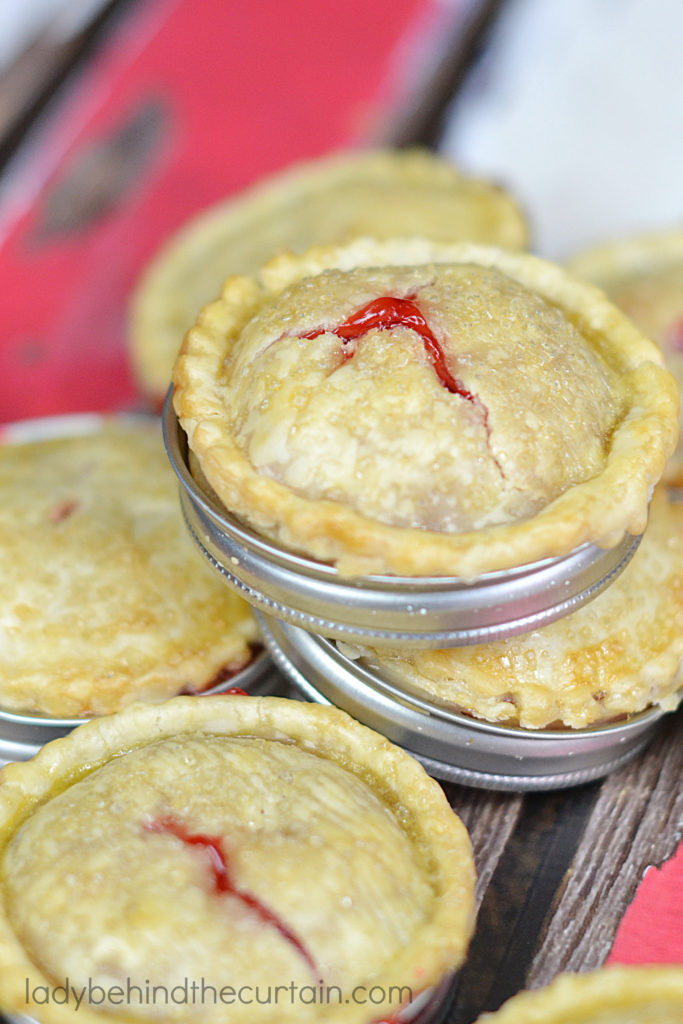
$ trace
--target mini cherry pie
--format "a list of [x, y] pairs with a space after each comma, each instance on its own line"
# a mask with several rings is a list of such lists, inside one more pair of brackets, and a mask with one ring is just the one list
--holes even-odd
[[[446, 979], [463, 960], [473, 924], [474, 871], [468, 835], [438, 786], [411, 757], [336, 709], [280, 699], [237, 696], [175, 699], [157, 706], [138, 704], [115, 715], [95, 720], [45, 747], [33, 761], [9, 766], [0, 774], [0, 1008], [35, 1015], [45, 1024], [76, 1019], [91, 1024], [153, 1020], [222, 1024], [319, 1021], [364, 1024], [394, 1016], [405, 1002]], [[43, 996], [69, 980], [72, 991], [96, 985], [98, 994], [74, 1011]]]
[[663, 369], [660, 352], [598, 292], [550, 264], [527, 255], [468, 245], [443, 246], [417, 239], [378, 242], [363, 238], [343, 247], [322, 248], [272, 261], [258, 276], [229, 278], [220, 299], [206, 307], [186, 339], [175, 368], [175, 409], [203, 475], [228, 510], [273, 541], [335, 565], [341, 574], [447, 575], [469, 578], [567, 552], [588, 540], [607, 548], [645, 527], [648, 501], [676, 438], [677, 396], [674, 379]]
[[[187, 534], [179, 508], [176, 483], [164, 451], [159, 423], [154, 418], [104, 418], [91, 433], [0, 446], [0, 599], [3, 611], [0, 627], [0, 707], [6, 711], [75, 718], [110, 713], [135, 700], [164, 700], [181, 692], [197, 693], [232, 677], [251, 661], [259, 639], [256, 623], [248, 604], [224, 585], [202, 561]], [[57, 433], [68, 428], [69, 417], [55, 423]]]
[[[570, 266], [573, 272], [604, 289], [608, 295], [633, 321], [638, 327], [661, 347], [667, 366], [674, 375], [680, 387], [683, 383], [683, 230], [677, 229], [600, 245], [575, 257]], [[679, 487], [683, 486], [683, 453], [680, 444], [666, 468], [665, 480]]]
[[559, 620], [528, 633], [483, 644], [435, 650], [353, 649], [349, 652], [401, 688], [468, 715], [498, 723], [532, 729], [557, 728], [584, 728], [617, 720], [652, 707], [674, 710], [680, 701], [683, 672], [683, 503], [669, 501], [665, 489], [659, 488], [652, 501], [649, 526], [634, 557], [621, 576], [590, 603]]
[[521, 991], [510, 999], [495, 1013], [484, 1013], [475, 1024], [679, 1024], [683, 1017], [683, 966], [659, 965], [608, 966], [583, 973], [562, 973], [544, 988]]

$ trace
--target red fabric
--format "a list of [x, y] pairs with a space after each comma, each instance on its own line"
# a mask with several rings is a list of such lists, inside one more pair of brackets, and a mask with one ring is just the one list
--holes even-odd
[[676, 855], [659, 868], [651, 867], [646, 871], [635, 896], [620, 924], [608, 959], [608, 963], [635, 964], [683, 964], [683, 842], [678, 849]]
[[[10, 189], [0, 204], [0, 290], [2, 309], [0, 361], [1, 421], [79, 410], [110, 410], [139, 402], [130, 374], [124, 345], [126, 302], [139, 272], [163, 239], [191, 214], [273, 170], [294, 161], [353, 144], [367, 137], [401, 79], [399, 60], [410, 56], [406, 43], [434, 12], [435, 0], [300, 0], [290, 5], [271, 0], [240, 4], [217, 0], [148, 0], [131, 9], [89, 69], [80, 77], [44, 127], [40, 142], [13, 172]], [[122, 195], [101, 203], [98, 215], [60, 226], [65, 211], [77, 210], [82, 200], [83, 163], [121, 158], [110, 140], [145, 118], [145, 111], [157, 120], [148, 149], [140, 158]], [[55, 201], [54, 191], [71, 187], [70, 200]]]

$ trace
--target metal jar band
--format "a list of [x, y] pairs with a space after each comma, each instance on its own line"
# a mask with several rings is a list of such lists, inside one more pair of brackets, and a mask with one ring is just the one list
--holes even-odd
[[169, 391], [164, 409], [164, 435], [169, 459], [179, 479], [181, 503], [188, 530], [206, 560], [257, 609], [306, 630], [329, 637], [417, 648], [432, 648], [479, 643], [530, 631], [576, 610], [607, 587], [628, 564], [641, 539], [627, 535], [616, 548], [605, 550], [586, 543], [565, 557], [531, 563], [517, 569], [487, 574], [472, 582], [446, 577], [423, 577], [371, 576], [353, 579], [341, 577], [332, 566], [312, 560], [269, 541], [238, 520], [204, 493], [190, 474], [186, 438], [174, 412]]
[[659, 708], [647, 710], [621, 721], [580, 730], [526, 729], [491, 723], [468, 716], [401, 689], [375, 671], [346, 656], [334, 642], [279, 621], [259, 616], [263, 635], [276, 665], [307, 698], [335, 705], [415, 755], [435, 777], [480, 788], [520, 791], [561, 789], [605, 776], [635, 757], [649, 742], [663, 713]]

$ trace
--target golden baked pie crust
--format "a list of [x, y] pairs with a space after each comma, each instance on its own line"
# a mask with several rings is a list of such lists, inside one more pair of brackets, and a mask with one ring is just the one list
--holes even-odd
[[[677, 379], [679, 386], [683, 385], [683, 352], [672, 349], [665, 330], [671, 326], [671, 319], [683, 325], [683, 228], [675, 229], [597, 245], [575, 256], [567, 265], [571, 272], [605, 290], [612, 300], [647, 334], [662, 348], [667, 366]], [[672, 486], [683, 487], [683, 446], [679, 444], [665, 469], [664, 480]], [[675, 274], [677, 287], [673, 288], [661, 280]], [[671, 289], [665, 296], [662, 287]]]
[[200, 691], [241, 669], [251, 660], [259, 632], [249, 605], [227, 587], [206, 567], [187, 534], [178, 505], [177, 483], [165, 455], [159, 422], [153, 418], [103, 418], [100, 427], [84, 435], [0, 446], [0, 596], [4, 613], [0, 634], [0, 706], [6, 711], [72, 717], [110, 713], [135, 700], [165, 700], [179, 693]]
[[[393, 813], [395, 818], [420, 853], [415, 855], [428, 874], [432, 897], [431, 909], [411, 941], [392, 958], [389, 968], [370, 982], [389, 991], [392, 986], [408, 986], [416, 994], [437, 984], [463, 960], [473, 925], [474, 870], [468, 834], [449, 806], [442, 791], [413, 758], [337, 709], [274, 698], [219, 696], [200, 700], [180, 697], [159, 706], [136, 704], [115, 715], [86, 723], [68, 736], [46, 745], [31, 762], [7, 765], [0, 775], [0, 852], [31, 815], [54, 796], [93, 771], [133, 750], [166, 739], [207, 736], [256, 737], [293, 744], [337, 764], [367, 785]], [[8, 918], [7, 893], [3, 887], [0, 908], [0, 1006], [7, 1012], [33, 1012], [26, 1004], [26, 991], [59, 983], [31, 960]], [[386, 1004], [360, 1006], [352, 1003], [324, 1007], [324, 1019], [342, 1024], [365, 1024], [389, 1011]], [[62, 1006], [35, 1007], [42, 1024], [74, 1019]], [[113, 1018], [82, 1005], [78, 1016], [87, 1024]], [[123, 1011], [114, 1018], [124, 1023], [145, 1019]]]
[[495, 1013], [485, 1014], [478, 1019], [477, 1024], [678, 1024], [683, 1018], [683, 966], [618, 966], [614, 965], [582, 974], [562, 974], [546, 987], [531, 991], [524, 991], [511, 998]]
[[622, 575], [588, 605], [534, 632], [485, 644], [431, 651], [360, 650], [371, 668], [407, 690], [485, 720], [534, 729], [562, 726], [582, 728], [614, 720], [658, 705], [671, 711], [679, 704], [683, 673], [683, 503], [669, 503], [665, 489], [659, 488], [651, 503], [650, 520], [641, 545]]
[[683, 260], [683, 228], [676, 228], [669, 231], [644, 235], [595, 245], [571, 258], [566, 264], [572, 273], [588, 280], [604, 289], [608, 289], [621, 280], [679, 263]]
[[[598, 290], [574, 280], [557, 267], [527, 255], [465, 244], [445, 247], [417, 239], [378, 242], [360, 238], [346, 247], [319, 247], [300, 257], [282, 256], [265, 267], [259, 277], [229, 279], [219, 300], [205, 308], [195, 328], [188, 333], [174, 372], [176, 412], [204, 474], [228, 509], [279, 543], [333, 563], [342, 575], [388, 573], [411, 576], [441, 575], [467, 578], [567, 553], [586, 542], [612, 548], [628, 533], [639, 534], [645, 527], [650, 494], [675, 443], [678, 400], [675, 382], [662, 367], [662, 355]], [[255, 469], [233, 435], [224, 410], [231, 397], [220, 374], [244, 325], [289, 285], [333, 269], [348, 271], [360, 268], [425, 266], [452, 263], [496, 268], [562, 310], [582, 332], [593, 337], [600, 356], [617, 374], [629, 405], [613, 433], [603, 471], [571, 487], [531, 518], [456, 534], [388, 525], [333, 500], [311, 501]]]
[[515, 200], [496, 185], [465, 176], [444, 159], [424, 150], [377, 150], [338, 153], [295, 165], [270, 175], [250, 188], [200, 214], [172, 236], [150, 263], [135, 290], [130, 310], [129, 348], [135, 374], [145, 392], [163, 400], [170, 380], [173, 363], [184, 337], [200, 309], [217, 295], [226, 276], [253, 272], [282, 249], [301, 251], [314, 244], [344, 242], [363, 234], [381, 238], [418, 233], [442, 242], [464, 240], [523, 249], [529, 240], [526, 222]]

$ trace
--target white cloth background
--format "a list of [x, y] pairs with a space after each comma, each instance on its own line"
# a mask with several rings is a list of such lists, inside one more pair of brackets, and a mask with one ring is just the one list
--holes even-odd
[[441, 148], [467, 171], [492, 177], [509, 186], [521, 200], [531, 218], [535, 249], [558, 260], [592, 243], [635, 233], [683, 225], [683, 2], [679, 0], [508, 0], [485, 55], [451, 109]]

